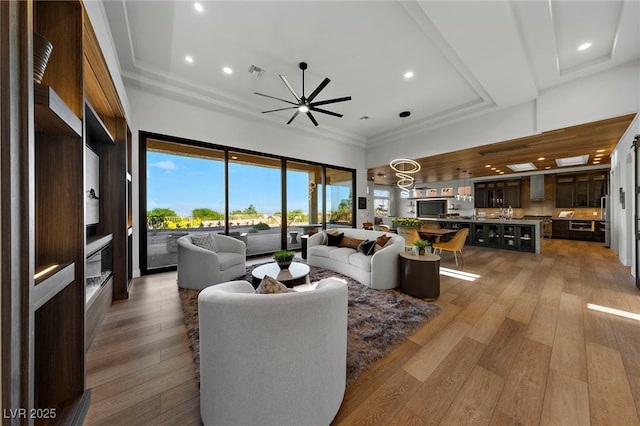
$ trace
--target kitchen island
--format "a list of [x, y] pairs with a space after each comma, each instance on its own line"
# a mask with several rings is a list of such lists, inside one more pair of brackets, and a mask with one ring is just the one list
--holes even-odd
[[476, 219], [454, 218], [445, 218], [443, 219], [434, 219], [443, 227], [449, 229], [454, 229], [469, 228], [469, 234], [466, 244], [469, 245], [520, 251], [526, 251], [540, 254], [541, 244], [541, 220], [507, 219]]

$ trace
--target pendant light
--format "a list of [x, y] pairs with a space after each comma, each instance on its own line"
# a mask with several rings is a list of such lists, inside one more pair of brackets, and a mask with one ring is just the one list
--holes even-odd
[[[392, 160], [389, 164], [392, 170], [396, 172], [396, 176], [400, 179], [397, 181], [397, 185], [401, 190], [401, 194], [405, 196], [409, 196], [409, 189], [413, 187], [415, 180], [412, 174], [416, 173], [421, 170], [421, 165], [414, 160], [405, 158], [397, 158]], [[410, 111], [404, 111], [399, 114], [399, 116], [404, 119], [410, 115]]]
[[460, 179], [460, 168], [457, 168], [457, 192], [455, 196], [456, 200], [462, 200], [463, 198], [463, 194], [461, 194]]

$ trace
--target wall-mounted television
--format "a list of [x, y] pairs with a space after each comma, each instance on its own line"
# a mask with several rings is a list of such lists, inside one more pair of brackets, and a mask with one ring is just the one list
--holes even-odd
[[417, 216], [420, 218], [438, 218], [442, 214], [447, 213], [447, 200], [419, 200], [417, 203]]

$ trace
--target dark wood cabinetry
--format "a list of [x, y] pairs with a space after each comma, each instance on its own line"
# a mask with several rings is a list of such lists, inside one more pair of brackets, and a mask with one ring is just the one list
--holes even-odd
[[556, 207], [561, 208], [600, 207], [600, 200], [602, 196], [607, 194], [607, 171], [600, 172], [564, 175], [558, 175], [556, 178]]
[[[3, 196], [10, 195], [11, 203], [2, 203], [3, 235], [12, 234], [2, 245], [3, 258], [12, 260], [3, 265], [2, 378], [4, 415], [20, 408], [29, 413], [43, 413], [49, 416], [27, 417], [5, 421], [12, 423], [82, 424], [90, 403], [90, 393], [85, 384], [85, 352], [88, 348], [87, 332], [100, 326], [101, 319], [88, 306], [86, 297], [87, 259], [94, 251], [96, 241], [109, 240], [104, 256], [97, 251], [112, 272], [104, 287], [113, 289], [102, 302], [108, 306], [114, 293], [126, 298], [127, 284], [127, 199], [126, 195], [127, 129], [121, 106], [81, 1], [2, 1], [0, 12], [3, 86], [0, 105], [3, 110], [2, 145], [4, 162], [2, 168]], [[87, 223], [85, 216], [87, 193], [85, 186], [86, 151], [88, 145], [100, 157], [100, 223]], [[54, 47], [41, 83], [33, 83], [33, 31], [50, 41]], [[110, 135], [110, 142], [95, 141], [102, 133]]]
[[476, 208], [506, 208], [510, 206], [514, 208], [521, 208], [521, 183], [520, 179], [513, 179], [511, 180], [505, 180], [485, 182], [479, 182], [474, 184], [474, 199]]
[[552, 220], [552, 238], [569, 239], [569, 220]]

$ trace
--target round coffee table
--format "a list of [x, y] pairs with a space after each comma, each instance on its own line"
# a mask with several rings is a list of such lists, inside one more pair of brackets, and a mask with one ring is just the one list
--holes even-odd
[[252, 272], [252, 279], [254, 287], [258, 286], [265, 275], [269, 275], [290, 288], [294, 287], [294, 286], [307, 283], [310, 270], [308, 265], [301, 263], [294, 262], [285, 270], [281, 270], [276, 262], [272, 262], [255, 268]]

